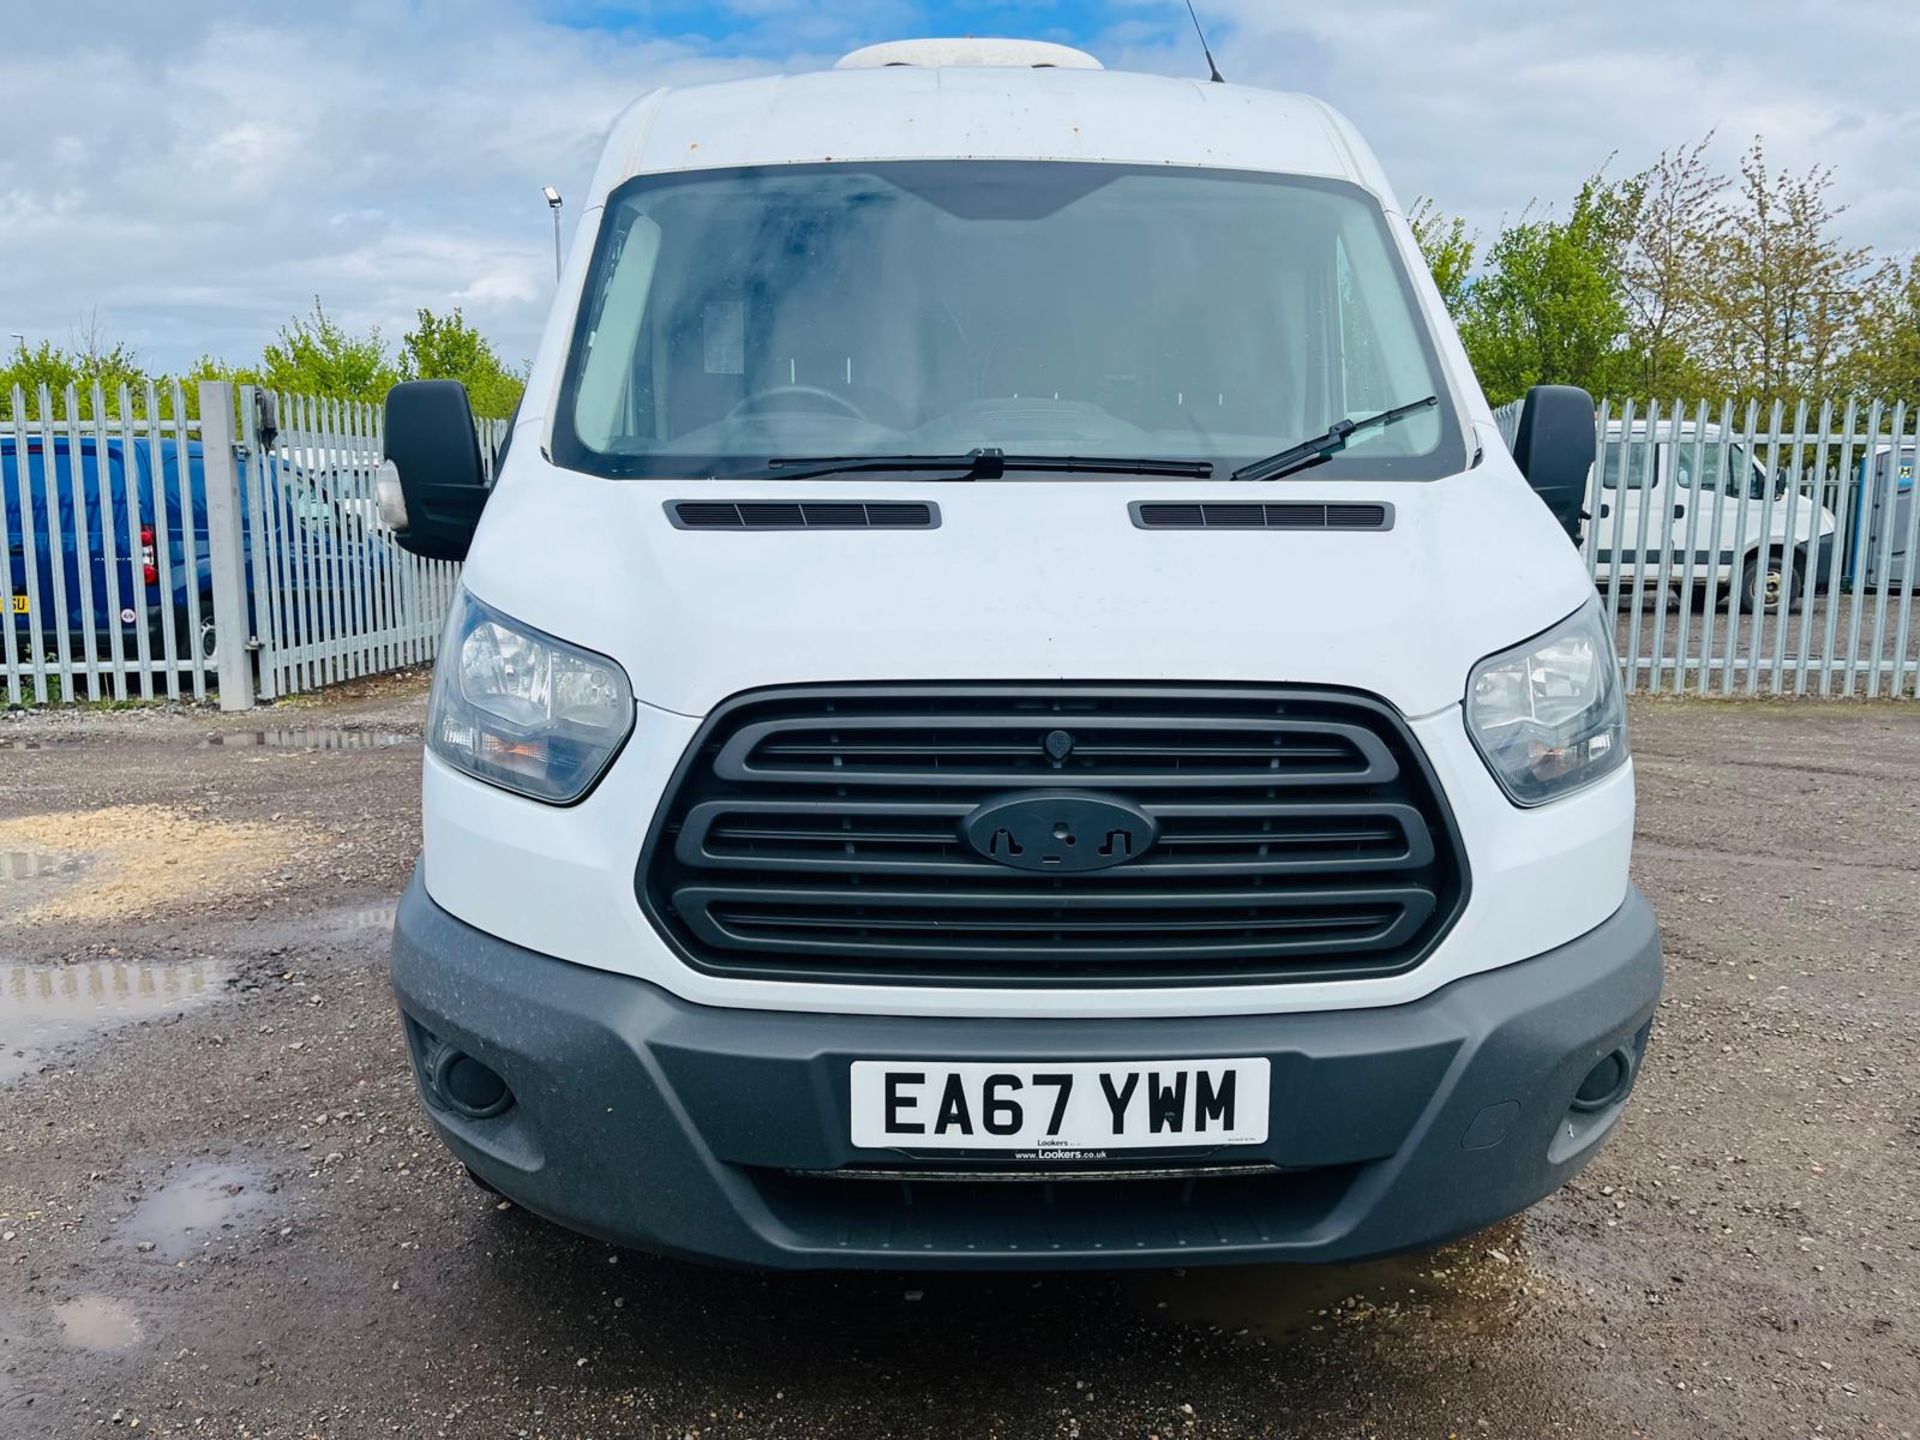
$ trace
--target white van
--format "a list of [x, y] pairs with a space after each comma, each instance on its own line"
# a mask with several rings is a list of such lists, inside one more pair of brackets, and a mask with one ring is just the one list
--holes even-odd
[[1696, 596], [1723, 605], [1732, 597], [1741, 610], [1792, 608], [1812, 592], [1832, 587], [1836, 518], [1805, 485], [1790, 489], [1772, 476], [1760, 458], [1715, 425], [1626, 426], [1612, 421], [1598, 468], [1597, 507], [1589, 500], [1592, 550], [1598, 584], [1629, 595], [1638, 572], [1643, 591], [1663, 581], [1692, 588]]
[[651, 93], [615, 122], [491, 492], [462, 390], [447, 381], [397, 386], [387, 403], [385, 507], [409, 548], [467, 562], [431, 694], [422, 862], [397, 919], [392, 976], [427, 1114], [476, 1179], [566, 1227], [656, 1251], [783, 1267], [1054, 1267], [1349, 1258], [1446, 1240], [1527, 1207], [1578, 1171], [1619, 1118], [1640, 1066], [1663, 975], [1653, 915], [1628, 880], [1634, 787], [1610, 631], [1564, 526], [1576, 519], [1595, 451], [1591, 400], [1578, 390], [1537, 390], [1509, 455], [1383, 174], [1351, 126], [1311, 98], [1104, 70], [1080, 52], [1013, 42], [915, 42], [852, 55], [831, 72]]

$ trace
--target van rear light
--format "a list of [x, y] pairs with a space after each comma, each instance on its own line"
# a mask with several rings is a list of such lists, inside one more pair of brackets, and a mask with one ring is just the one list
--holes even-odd
[[157, 566], [151, 563], [147, 563], [142, 566], [143, 580], [147, 586], [158, 586], [159, 577]]
[[155, 532], [151, 526], [142, 526], [139, 532], [141, 551], [143, 580], [146, 585], [153, 586], [158, 584], [159, 576], [156, 563], [155, 542]]

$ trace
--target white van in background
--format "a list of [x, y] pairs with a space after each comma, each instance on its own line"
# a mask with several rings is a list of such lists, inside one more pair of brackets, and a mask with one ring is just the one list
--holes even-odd
[[1593, 402], [1577, 389], [1536, 389], [1508, 452], [1385, 175], [1349, 123], [1312, 98], [1103, 69], [1084, 53], [1011, 41], [923, 41], [856, 53], [831, 72], [656, 91], [619, 116], [605, 148], [496, 483], [489, 489], [464, 391], [451, 381], [398, 385], [387, 400], [382, 504], [410, 550], [466, 562], [429, 705], [421, 863], [397, 919], [391, 977], [426, 1114], [476, 1179], [564, 1226], [658, 1251], [780, 1267], [1055, 1267], [1349, 1259], [1458, 1237], [1532, 1204], [1584, 1166], [1624, 1113], [1663, 982], [1655, 920], [1628, 877], [1635, 794], [1610, 624], [1562, 527], [1576, 522], [1594, 455]]
[[1664, 562], [1667, 584], [1688, 584], [1723, 606], [1732, 595], [1742, 611], [1798, 606], [1807, 594], [1825, 591], [1834, 583], [1836, 519], [1807, 486], [1792, 488], [1774, 478], [1760, 458], [1715, 425], [1636, 426], [1630, 431], [1618, 421], [1609, 424], [1598, 468], [1597, 507], [1589, 504], [1590, 543], [1597, 581], [1604, 591], [1612, 581], [1629, 594], [1638, 573], [1644, 591], [1659, 580]]

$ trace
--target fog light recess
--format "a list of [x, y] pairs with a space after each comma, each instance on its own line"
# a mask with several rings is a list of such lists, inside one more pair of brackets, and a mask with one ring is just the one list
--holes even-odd
[[1580, 1084], [1571, 1107], [1575, 1112], [1590, 1113], [1603, 1110], [1619, 1102], [1630, 1089], [1634, 1075], [1636, 1056], [1631, 1048], [1623, 1046], [1604, 1057], [1591, 1068]]
[[502, 1077], [483, 1062], [450, 1046], [445, 1046], [435, 1055], [431, 1075], [432, 1091], [445, 1107], [470, 1119], [485, 1119], [501, 1114], [513, 1104], [513, 1095]]

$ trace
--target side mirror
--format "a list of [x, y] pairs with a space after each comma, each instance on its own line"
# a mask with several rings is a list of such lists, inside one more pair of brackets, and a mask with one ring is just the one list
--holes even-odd
[[1595, 409], [1589, 393], [1575, 386], [1542, 385], [1531, 388], [1526, 395], [1513, 450], [1518, 468], [1568, 534], [1578, 544], [1585, 497], [1596, 452]]
[[385, 461], [377, 484], [381, 515], [403, 548], [426, 559], [464, 560], [489, 493], [473, 414], [463, 384], [448, 379], [398, 383], [389, 391], [385, 404]]

